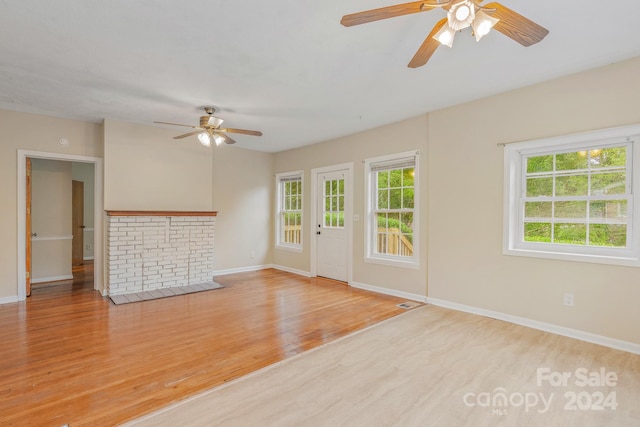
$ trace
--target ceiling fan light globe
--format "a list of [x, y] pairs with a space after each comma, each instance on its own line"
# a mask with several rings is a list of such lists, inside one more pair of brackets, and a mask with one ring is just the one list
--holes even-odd
[[203, 133], [198, 134], [198, 138], [200, 142], [203, 146], [210, 147], [211, 145], [211, 139], [209, 135], [207, 133], [203, 132]]
[[435, 34], [433, 38], [443, 45], [450, 47], [452, 47], [453, 42], [455, 35], [455, 31], [447, 25], [445, 25]]
[[222, 135], [214, 135], [213, 138], [215, 142], [216, 146], [220, 146], [224, 141], [224, 137], [220, 136]]
[[477, 30], [476, 30], [479, 34], [481, 36], [488, 34], [491, 28], [491, 25], [485, 21], [483, 21], [477, 26]]
[[473, 28], [476, 41], [478, 41], [484, 36], [488, 34], [493, 27], [499, 20], [499, 19], [494, 18], [481, 11], [476, 14], [476, 17], [473, 23]]
[[458, 21], [462, 21], [466, 20], [469, 16], [470, 14], [470, 10], [468, 6], [464, 5], [461, 5], [463, 6], [457, 8], [455, 14], [455, 16]]
[[451, 6], [447, 14], [447, 20], [449, 25], [453, 30], [458, 31], [471, 26], [475, 17], [475, 8], [469, 0], [463, 0]]

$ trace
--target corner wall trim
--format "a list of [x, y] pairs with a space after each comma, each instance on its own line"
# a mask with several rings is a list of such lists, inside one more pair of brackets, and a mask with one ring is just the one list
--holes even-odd
[[230, 274], [245, 272], [257, 271], [265, 269], [272, 267], [268, 265], [257, 265], [255, 266], [250, 266], [234, 268], [221, 270], [217, 270], [213, 271], [213, 276], [216, 276]]
[[361, 289], [378, 293], [407, 299], [424, 303], [426, 302], [427, 297], [420, 295], [396, 290], [362, 283], [358, 282], [350, 282], [349, 285], [355, 288]]
[[230, 274], [245, 272], [257, 271], [271, 268], [291, 273], [300, 275], [306, 277], [311, 277], [310, 273], [300, 270], [284, 266], [278, 265], [269, 264], [265, 265], [261, 265], [242, 267], [229, 269], [219, 270], [214, 271], [212, 275], [216, 276]]
[[640, 344], [616, 339], [560, 326], [494, 311], [443, 300], [428, 297], [426, 302], [436, 306], [469, 313], [504, 321], [542, 331], [551, 333], [599, 345], [636, 354], [640, 354]]
[[17, 294], [16, 296], [2, 297], [0, 297], [0, 305], [5, 304], [20, 302], [19, 301]]
[[310, 272], [308, 272], [301, 270], [284, 266], [280, 265], [271, 265], [270, 268], [272, 268], [286, 272], [287, 272], [300, 275], [306, 277], [311, 277], [311, 276]]

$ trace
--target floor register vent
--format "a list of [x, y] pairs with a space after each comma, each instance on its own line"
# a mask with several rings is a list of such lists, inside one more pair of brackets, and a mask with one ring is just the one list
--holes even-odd
[[399, 307], [405, 309], [410, 309], [415, 307], [419, 305], [418, 303], [410, 302], [404, 302], [396, 305]]

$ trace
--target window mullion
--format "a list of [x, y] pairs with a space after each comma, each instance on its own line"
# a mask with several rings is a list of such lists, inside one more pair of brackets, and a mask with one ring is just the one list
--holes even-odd
[[553, 164], [552, 171], [553, 169], [552, 188], [552, 195], [551, 210], [550, 239], [551, 243], [555, 243], [555, 218], [556, 196], [556, 178], [557, 180], [556, 171], [556, 160], [557, 158], [555, 154], [553, 156]]
[[592, 164], [591, 160], [592, 156], [591, 151], [587, 151], [587, 191], [588, 199], [586, 202], [586, 220], [585, 227], [586, 231], [585, 236], [585, 243], [587, 246], [591, 246], [591, 241], [590, 237], [591, 229], [591, 225], [590, 218], [591, 220], [590, 212], [592, 196]]

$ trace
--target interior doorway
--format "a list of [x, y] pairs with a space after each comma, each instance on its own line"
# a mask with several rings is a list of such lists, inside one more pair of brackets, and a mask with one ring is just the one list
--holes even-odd
[[[103, 281], [102, 238], [103, 218], [102, 159], [94, 157], [81, 156], [64, 154], [38, 152], [23, 150], [18, 150], [18, 261], [18, 300], [24, 300], [29, 295], [30, 287], [30, 282], [33, 282], [33, 274], [31, 262], [31, 252], [33, 248], [31, 237], [31, 225], [29, 220], [32, 213], [27, 207], [29, 203], [28, 198], [31, 187], [27, 178], [28, 163], [35, 159], [54, 160], [65, 162], [76, 162], [86, 164], [92, 164], [93, 198], [90, 202], [93, 213], [93, 221], [92, 235], [89, 241], [92, 249], [93, 271], [93, 286], [95, 290], [103, 291]], [[80, 248], [85, 250], [87, 239], [83, 236]], [[42, 240], [55, 240], [64, 236], [58, 236], [52, 239], [48, 239], [46, 237]], [[81, 260], [87, 260], [87, 256], [83, 255]], [[84, 234], [86, 228], [80, 227]], [[86, 220], [86, 215], [83, 215], [83, 220]], [[93, 229], [99, 230], [93, 234]], [[72, 184], [68, 183], [70, 189]], [[70, 215], [68, 221], [72, 220]]]

